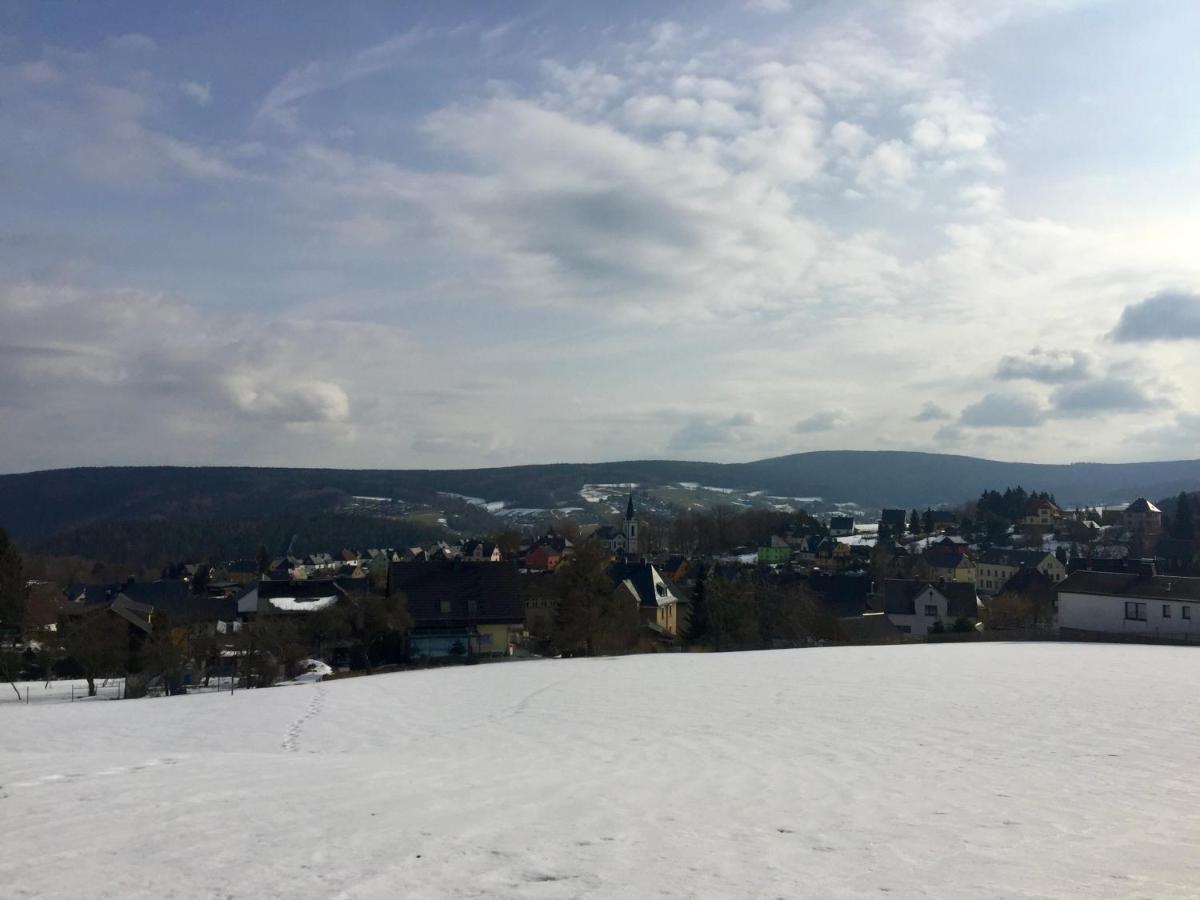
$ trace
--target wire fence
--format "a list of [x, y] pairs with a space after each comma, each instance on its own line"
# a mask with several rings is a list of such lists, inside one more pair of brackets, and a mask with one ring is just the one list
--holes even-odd
[[125, 678], [110, 678], [95, 680], [95, 696], [89, 696], [88, 686], [85, 679], [70, 679], [43, 681], [19, 681], [12, 684], [0, 683], [0, 705], [9, 704], [28, 704], [110, 700], [122, 699], [125, 695]]

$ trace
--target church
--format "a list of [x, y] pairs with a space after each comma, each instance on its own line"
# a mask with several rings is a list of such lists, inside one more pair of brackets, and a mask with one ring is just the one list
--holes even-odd
[[620, 526], [605, 525], [600, 527], [592, 534], [593, 538], [605, 545], [616, 555], [638, 555], [638, 526], [635, 516], [632, 490], [631, 490], [624, 519]]

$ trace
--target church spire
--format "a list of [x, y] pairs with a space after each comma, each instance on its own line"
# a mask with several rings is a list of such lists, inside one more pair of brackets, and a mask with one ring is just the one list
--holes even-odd
[[629, 497], [625, 518], [628, 522], [634, 519], [634, 514], [633, 495], [631, 490]]

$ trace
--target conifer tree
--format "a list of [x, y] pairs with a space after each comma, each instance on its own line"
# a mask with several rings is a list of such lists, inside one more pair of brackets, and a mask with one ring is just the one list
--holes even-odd
[[702, 563], [697, 572], [695, 583], [693, 589], [686, 638], [689, 643], [698, 643], [708, 638], [709, 620], [706, 592], [707, 588], [707, 567]]
[[0, 528], [0, 631], [19, 632], [24, 626], [26, 607], [26, 588], [22, 570], [22, 558], [16, 547], [11, 543], [5, 530]]
[[1176, 512], [1171, 525], [1171, 537], [1182, 540], [1194, 540], [1196, 536], [1195, 513], [1191, 499], [1186, 492], [1181, 492], [1177, 500]]

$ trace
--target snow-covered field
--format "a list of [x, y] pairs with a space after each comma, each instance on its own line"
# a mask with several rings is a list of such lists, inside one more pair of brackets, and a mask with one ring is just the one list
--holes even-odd
[[1184, 648], [1037, 643], [837, 648], [756, 653], [510, 663], [178, 698], [0, 706], [0, 894], [17, 897], [438, 897], [442, 896], [1135, 897], [1200, 896], [1200, 651]]

